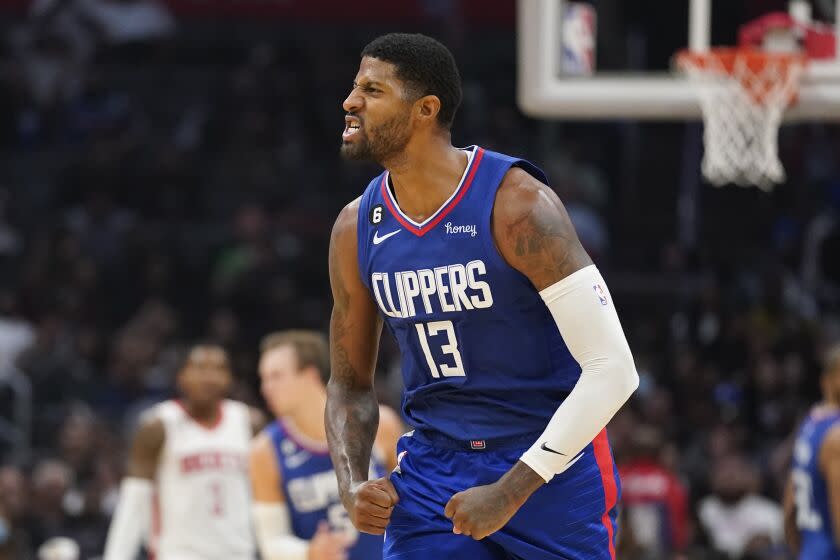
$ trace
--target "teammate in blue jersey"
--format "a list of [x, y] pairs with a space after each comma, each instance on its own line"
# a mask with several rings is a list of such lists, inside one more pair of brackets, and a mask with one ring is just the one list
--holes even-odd
[[798, 431], [794, 447], [792, 469], [784, 496], [785, 533], [787, 542], [802, 560], [827, 560], [840, 558], [840, 345], [828, 353], [821, 380], [823, 401], [814, 407]]
[[[368, 560], [382, 558], [383, 540], [381, 536], [358, 534], [339, 499], [337, 482], [327, 447], [324, 422], [325, 382], [329, 374], [329, 353], [326, 337], [314, 331], [286, 331], [267, 336], [263, 342], [259, 370], [263, 395], [277, 418], [254, 441], [251, 456], [251, 477], [254, 496], [254, 520], [262, 560]], [[396, 414], [383, 406], [374, 457], [369, 471], [373, 477], [379, 477], [396, 465], [395, 448], [402, 426]]]
[[[327, 432], [343, 502], [359, 531], [386, 535], [384, 558], [405, 560], [438, 558], [501, 559], [598, 559], [615, 557], [616, 509], [620, 488], [604, 426], [638, 386], [638, 376], [606, 283], [582, 247], [567, 214], [542, 172], [530, 163], [479, 147], [455, 148], [449, 131], [461, 99], [460, 77], [451, 53], [440, 43], [423, 35], [389, 34], [366, 45], [351, 91], [343, 104], [346, 114], [341, 153], [350, 160], [373, 160], [386, 168], [338, 217], [332, 233], [329, 264], [334, 303], [331, 321], [331, 378], [327, 388]], [[403, 413], [415, 432], [399, 439], [399, 467], [388, 477], [369, 480], [367, 466], [378, 423], [373, 372], [383, 322], [400, 345], [404, 382]]]

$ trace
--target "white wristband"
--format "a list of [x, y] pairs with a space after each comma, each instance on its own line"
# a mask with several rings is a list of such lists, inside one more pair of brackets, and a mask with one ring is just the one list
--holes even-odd
[[638, 386], [639, 381], [631, 353], [605, 282], [595, 266], [589, 265], [540, 292], [571, 354], [579, 364], [582, 370], [578, 381], [566, 399], [561, 403], [543, 433], [520, 459], [547, 481], [573, 465], [582, 450], [595, 438]]
[[259, 550], [263, 560], [308, 560], [309, 542], [294, 536], [291, 531], [291, 524], [287, 507], [282, 503], [256, 502], [252, 508]]

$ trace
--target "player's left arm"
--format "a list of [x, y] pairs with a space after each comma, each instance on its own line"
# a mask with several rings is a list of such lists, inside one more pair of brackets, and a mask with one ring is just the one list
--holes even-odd
[[397, 465], [397, 453], [396, 455], [397, 441], [402, 435], [404, 426], [397, 413], [389, 407], [380, 404], [379, 409], [379, 424], [374, 444], [381, 456], [387, 473], [392, 471]]
[[827, 433], [820, 450], [819, 460], [821, 469], [826, 482], [828, 493], [829, 512], [831, 518], [830, 522], [832, 527], [836, 546], [840, 547], [840, 426], [835, 425]]
[[582, 369], [578, 382], [556, 411], [542, 435], [511, 469], [497, 483], [457, 493], [446, 506], [445, 513], [453, 522], [453, 531], [481, 539], [501, 528], [537, 488], [570, 466], [578, 455], [601, 431], [638, 386], [638, 377], [631, 353], [605, 282], [580, 243], [567, 212], [556, 194], [522, 169], [512, 168], [506, 175], [497, 193], [492, 222], [494, 240], [501, 255], [511, 266], [525, 275], [539, 292], [550, 312], [570, 352]]

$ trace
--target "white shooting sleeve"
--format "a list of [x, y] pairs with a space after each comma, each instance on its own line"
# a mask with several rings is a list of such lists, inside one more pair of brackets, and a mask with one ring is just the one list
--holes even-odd
[[540, 292], [570, 352], [582, 369], [580, 377], [571, 392], [558, 408], [543, 433], [521, 459], [547, 482], [573, 464], [577, 456], [598, 434], [637, 388], [639, 381], [632, 355], [605, 282], [595, 265], [590, 265], [570, 275]]
[[308, 560], [309, 545], [307, 541], [294, 536], [291, 531], [291, 523], [287, 507], [281, 503], [255, 502], [252, 509], [259, 551], [263, 560]]
[[148, 535], [151, 524], [153, 489], [152, 481], [144, 478], [128, 477], [123, 479], [120, 489], [118, 503], [107, 536], [103, 560], [134, 560], [144, 539]]

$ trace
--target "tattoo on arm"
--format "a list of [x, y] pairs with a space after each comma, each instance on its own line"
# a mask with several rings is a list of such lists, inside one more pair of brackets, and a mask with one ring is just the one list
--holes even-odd
[[509, 172], [499, 189], [493, 215], [494, 238], [503, 257], [510, 265], [528, 277], [538, 290], [542, 290], [580, 269], [591, 264], [591, 259], [582, 246], [564, 206], [555, 193], [522, 170], [515, 168]]
[[330, 324], [331, 377], [327, 387], [327, 400], [325, 419], [331, 456], [338, 480], [343, 502], [352, 484], [367, 480], [371, 453], [377, 431], [379, 410], [373, 384], [373, 372], [381, 327], [381, 322], [366, 290], [359, 277], [356, 256], [355, 208], [351, 205], [343, 211], [336, 224], [330, 246], [329, 264], [334, 303]]

